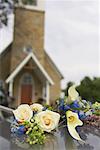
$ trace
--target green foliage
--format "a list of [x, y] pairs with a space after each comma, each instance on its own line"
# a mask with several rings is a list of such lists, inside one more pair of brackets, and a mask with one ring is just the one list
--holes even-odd
[[92, 102], [93, 104], [95, 101], [100, 102], [100, 78], [94, 78], [92, 79], [88, 77], [85, 77], [81, 82], [80, 84], [77, 88], [78, 92], [79, 92], [81, 97], [83, 98], [81, 99], [85, 99]]
[[44, 107], [49, 110], [53, 111], [53, 107], [49, 105], [45, 104]]
[[[95, 76], [92, 80], [90, 77], [87, 76], [85, 77], [84, 78], [80, 83], [80, 85], [76, 87], [77, 90], [82, 98], [82, 99], [86, 99], [87, 101], [91, 101], [93, 103], [97, 101], [98, 102], [100, 102], [100, 78], [96, 77]], [[68, 89], [71, 85], [73, 82], [68, 82], [67, 86], [65, 90], [65, 94], [68, 95], [66, 94]]]
[[94, 114], [100, 116], [100, 103], [96, 102], [92, 105], [92, 107], [94, 110]]
[[96, 110], [93, 114], [98, 115], [96, 116], [100, 116], [100, 110]]
[[37, 144], [43, 144], [46, 138], [46, 137], [43, 130], [41, 129], [40, 128], [38, 124], [36, 123], [34, 119], [30, 119], [32, 120], [29, 122], [25, 122], [25, 124], [24, 124], [27, 129], [26, 136], [27, 134], [27, 140], [26, 140], [30, 145]]

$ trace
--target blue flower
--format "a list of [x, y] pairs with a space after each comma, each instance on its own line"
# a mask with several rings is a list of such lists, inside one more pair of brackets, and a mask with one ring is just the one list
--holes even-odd
[[18, 128], [17, 133], [22, 135], [23, 134], [24, 134], [26, 130], [25, 127], [26, 126], [20, 125]]
[[64, 111], [64, 99], [60, 99], [59, 102], [59, 106], [58, 107], [60, 111]]
[[64, 111], [64, 105], [59, 105], [58, 107], [60, 111]]
[[21, 135], [24, 134], [26, 130], [24, 125], [19, 125], [15, 120], [11, 125], [11, 132], [17, 134]]
[[64, 105], [64, 99], [60, 99], [59, 101], [59, 105]]
[[80, 108], [80, 106], [77, 100], [76, 100], [71, 104], [71, 108], [78, 109], [76, 108]]
[[80, 119], [85, 119], [86, 117], [86, 116], [84, 112], [85, 111], [78, 111], [78, 115]]
[[69, 105], [65, 105], [64, 107], [64, 111], [70, 110], [71, 109]]

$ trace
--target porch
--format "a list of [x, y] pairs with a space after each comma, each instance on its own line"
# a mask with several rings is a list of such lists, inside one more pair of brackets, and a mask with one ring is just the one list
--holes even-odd
[[35, 102], [40, 98], [45, 99], [47, 104], [51, 103], [50, 102], [50, 86], [52, 86], [54, 84], [52, 80], [48, 74], [44, 69], [37, 59], [35, 55], [32, 53], [30, 53], [19, 65], [10, 75], [7, 79], [6, 82], [8, 84], [9, 90], [8, 88], [10, 96], [16, 97], [15, 98], [16, 100], [14, 105], [17, 106], [22, 103], [29, 103]]

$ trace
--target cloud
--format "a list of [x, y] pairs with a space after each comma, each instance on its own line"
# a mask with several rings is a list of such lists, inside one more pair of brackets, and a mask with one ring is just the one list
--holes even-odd
[[99, 60], [99, 14], [98, 1], [96, 0], [95, 1], [91, 0], [80, 1], [78, 0], [77, 1], [69, 0], [64, 1], [64, 0], [60, 1], [54, 0], [56, 1], [47, 1], [46, 8], [46, 20], [45, 41], [45, 47], [48, 52], [52, 58], [58, 66], [64, 75], [65, 77], [64, 83], [70, 80], [77, 81], [81, 80], [85, 75], [92, 76], [99, 76], [100, 63]]

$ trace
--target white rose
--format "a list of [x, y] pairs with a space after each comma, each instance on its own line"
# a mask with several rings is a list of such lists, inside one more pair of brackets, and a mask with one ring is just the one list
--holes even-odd
[[35, 112], [41, 112], [42, 111], [44, 107], [40, 104], [36, 103], [35, 103], [31, 105], [30, 106], [31, 110]]
[[26, 121], [30, 121], [30, 120], [32, 117], [33, 116], [33, 112], [28, 104], [24, 104], [20, 105], [17, 109], [13, 111], [15, 117], [17, 121], [21, 122]]
[[39, 125], [43, 131], [50, 132], [55, 129], [58, 125], [60, 119], [60, 115], [58, 113], [48, 110], [44, 111], [43, 111], [37, 114], [36, 113], [35, 119], [37, 123], [38, 125], [39, 123]]

